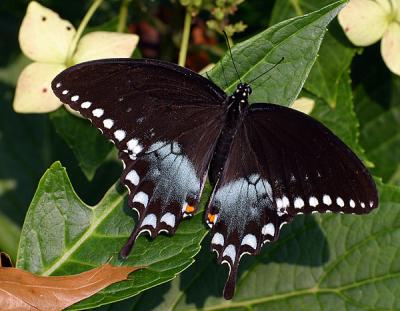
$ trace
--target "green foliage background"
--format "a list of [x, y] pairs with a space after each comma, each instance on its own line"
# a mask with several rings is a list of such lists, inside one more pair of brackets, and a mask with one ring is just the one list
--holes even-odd
[[[292, 0], [258, 1], [246, 0], [232, 19], [248, 24], [247, 30], [235, 37], [234, 55], [241, 77], [249, 80], [285, 56], [285, 62], [266, 79], [256, 80], [251, 100], [289, 105], [300, 94], [317, 100], [312, 114], [337, 134], [368, 164], [378, 183], [381, 203], [379, 209], [367, 216], [339, 215], [315, 215], [301, 216], [284, 228], [279, 242], [266, 246], [259, 257], [243, 257], [235, 298], [231, 301], [222, 300], [221, 295], [227, 271], [215, 263], [215, 255], [209, 252], [209, 240], [200, 214], [182, 224], [174, 238], [162, 236], [153, 241], [140, 237], [133, 253], [125, 263], [150, 267], [133, 274], [128, 281], [115, 284], [70, 309], [86, 309], [101, 306], [98, 310], [279, 310], [335, 310], [400, 309], [400, 263], [399, 259], [400, 217], [400, 78], [390, 73], [382, 62], [378, 45], [362, 49], [351, 46], [334, 18], [326, 33], [326, 26], [336, 14], [342, 2], [309, 0]], [[116, 255], [134, 225], [133, 215], [125, 206], [126, 194], [117, 181], [121, 170], [114, 148], [86, 121], [76, 118], [62, 109], [48, 115], [22, 115], [14, 113], [11, 106], [17, 77], [23, 66], [29, 62], [20, 52], [17, 39], [18, 29], [25, 12], [27, 1], [4, 0], [0, 4], [0, 249], [7, 252], [17, 261], [17, 266], [43, 275], [70, 274], [92, 268], [110, 259], [115, 264], [121, 264]], [[184, 12], [178, 4], [159, 0], [150, 2], [133, 0], [130, 9], [130, 20], [155, 19], [151, 14], [157, 7], [166, 5], [183, 19]], [[49, 0], [41, 2], [77, 25], [91, 2]], [[210, 73], [212, 80], [229, 92], [238, 83], [229, 59], [225, 55]], [[113, 27], [121, 1], [105, 1], [92, 21], [93, 26]], [[170, 48], [161, 46], [161, 58], [176, 62], [176, 54]], [[182, 24], [163, 25], [163, 34], [178, 35]], [[226, 70], [227, 85], [221, 74], [221, 62]], [[218, 52], [209, 56], [217, 62]], [[226, 49], [222, 39], [218, 48]], [[203, 204], [210, 190], [207, 186]], [[297, 17], [319, 10], [305, 17]]]

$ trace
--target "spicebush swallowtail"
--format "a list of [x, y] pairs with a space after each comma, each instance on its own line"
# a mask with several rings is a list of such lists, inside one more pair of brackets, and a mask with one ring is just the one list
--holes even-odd
[[228, 300], [233, 297], [239, 261], [244, 254], [259, 255], [264, 243], [277, 241], [282, 225], [291, 222], [297, 214], [336, 212], [358, 214], [366, 214], [378, 206], [378, 196], [374, 182], [364, 165], [348, 147], [327, 128], [311, 117], [295, 110], [278, 105], [261, 103], [248, 105], [251, 86], [241, 82], [230, 97], [211, 81], [190, 70], [171, 63], [156, 60], [108, 59], [82, 63], [69, 68], [57, 76], [52, 83], [53, 91], [61, 100], [93, 123], [118, 149], [124, 167], [121, 179], [129, 191], [129, 206], [139, 213], [138, 221], [129, 239], [121, 251], [122, 258], [128, 256], [137, 237], [146, 231], [153, 239], [162, 232], [173, 235], [182, 219], [192, 216], [196, 212], [205, 182], [208, 176], [214, 188], [205, 213], [205, 221], [211, 228], [211, 246], [218, 256], [218, 263], [228, 263], [229, 273], [223, 296]]

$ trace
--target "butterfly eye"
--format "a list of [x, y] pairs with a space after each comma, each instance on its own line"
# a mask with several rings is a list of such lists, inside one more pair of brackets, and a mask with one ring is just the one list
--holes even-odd
[[247, 88], [247, 91], [249, 95], [252, 94], [252, 89], [249, 85]]

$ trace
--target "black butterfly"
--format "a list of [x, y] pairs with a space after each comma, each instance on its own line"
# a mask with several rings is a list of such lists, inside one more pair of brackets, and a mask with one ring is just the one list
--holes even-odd
[[136, 239], [141, 233], [146, 232], [154, 239], [161, 231], [173, 235], [182, 219], [191, 216], [196, 212], [205, 181], [209, 177], [214, 189], [207, 208], [205, 220], [211, 228], [213, 250], [218, 253], [218, 263], [227, 263], [230, 270], [224, 293], [226, 300], [233, 297], [239, 260], [244, 254], [257, 255], [265, 243], [277, 240], [282, 226], [291, 221], [297, 213], [330, 212], [365, 214], [378, 206], [378, 197], [375, 185], [367, 170], [351, 150], [323, 125], [307, 115], [286, 107], [270, 104], [247, 104], [252, 90], [249, 84], [240, 83], [233, 95], [229, 96], [212, 82], [194, 72], [171, 63], [154, 60], [109, 59], [83, 63], [69, 68], [57, 76], [52, 83], [53, 92], [65, 103], [91, 121], [105, 136], [116, 144], [124, 167], [121, 179], [129, 191], [129, 205], [139, 213], [139, 221], [121, 252], [122, 257], [128, 256]]

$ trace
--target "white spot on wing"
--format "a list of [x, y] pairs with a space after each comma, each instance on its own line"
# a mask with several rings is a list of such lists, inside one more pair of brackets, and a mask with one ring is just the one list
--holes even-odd
[[318, 204], [318, 200], [317, 198], [312, 196], [312, 197], [309, 198], [309, 205], [313, 207], [316, 207]]
[[104, 113], [104, 110], [99, 108], [95, 109], [92, 111], [93, 116], [100, 118]]
[[156, 214], [150, 214], [146, 216], [143, 221], [141, 225], [141, 227], [148, 225], [153, 227], [154, 228], [156, 227], [157, 219], [155, 215]]
[[243, 239], [241, 243], [241, 245], [248, 245], [254, 249], [258, 248], [257, 247], [257, 241], [256, 237], [252, 234], [247, 234]]
[[127, 174], [125, 179], [130, 181], [133, 185], [137, 186], [139, 182], [140, 179], [139, 176], [135, 170], [132, 170]]
[[137, 202], [143, 204], [145, 208], [146, 207], [147, 207], [148, 202], [149, 198], [147, 194], [144, 192], [141, 191], [137, 193], [132, 200], [133, 203]]
[[61, 87], [61, 83], [57, 83], [56, 85], [56, 89], [57, 88]]
[[341, 207], [344, 207], [344, 202], [342, 198], [340, 197], [339, 196], [336, 200], [337, 205]]
[[112, 128], [113, 124], [114, 126], [114, 121], [111, 119], [105, 119], [104, 121], [103, 119], [103, 124], [105, 128], [109, 129]]
[[304, 206], [304, 202], [300, 197], [296, 197], [298, 198], [295, 198], [294, 203], [294, 207], [298, 209], [303, 207]]
[[350, 199], [349, 203], [352, 208], [356, 207], [355, 206], [355, 201], [352, 199]]
[[71, 101], [76, 102], [79, 98], [79, 96], [77, 95], [75, 95], [71, 97]]
[[262, 234], [265, 235], [269, 235], [274, 236], [275, 232], [275, 227], [273, 223], [268, 223], [268, 224], [263, 226], [262, 230]]
[[163, 215], [160, 221], [160, 222], [164, 222], [165, 223], [169, 226], [173, 228], [175, 225], [175, 217], [176, 219], [175, 215], [169, 212], [167, 212], [167, 213]]
[[283, 196], [282, 199], [283, 203], [283, 207], [285, 208], [289, 207], [290, 203], [288, 198], [285, 196]]
[[62, 94], [65, 95], [66, 95], [70, 92], [67, 90], [63, 90]]
[[87, 101], [86, 101], [81, 104], [81, 108], [85, 109], [89, 108], [92, 104], [91, 102]]
[[283, 203], [282, 199], [278, 198], [277, 200], [276, 198], [276, 204], [278, 209], [284, 208], [283, 207]]
[[325, 194], [323, 197], [323, 203], [326, 205], [330, 206], [332, 204], [332, 200], [331, 200], [330, 196]]
[[222, 256], [224, 257], [226, 256], [231, 258], [232, 262], [235, 262], [236, 252], [236, 250], [233, 244], [231, 244], [227, 246], [224, 251]]
[[365, 208], [365, 203], [363, 202], [361, 202], [361, 207], [364, 208]]
[[224, 238], [222, 234], [217, 232], [218, 233], [215, 233], [212, 239], [211, 244], [218, 245], [219, 245], [223, 246], [224, 244]]
[[124, 130], [116, 130], [114, 133], [114, 137], [119, 141], [121, 141], [125, 138], [126, 134]]

